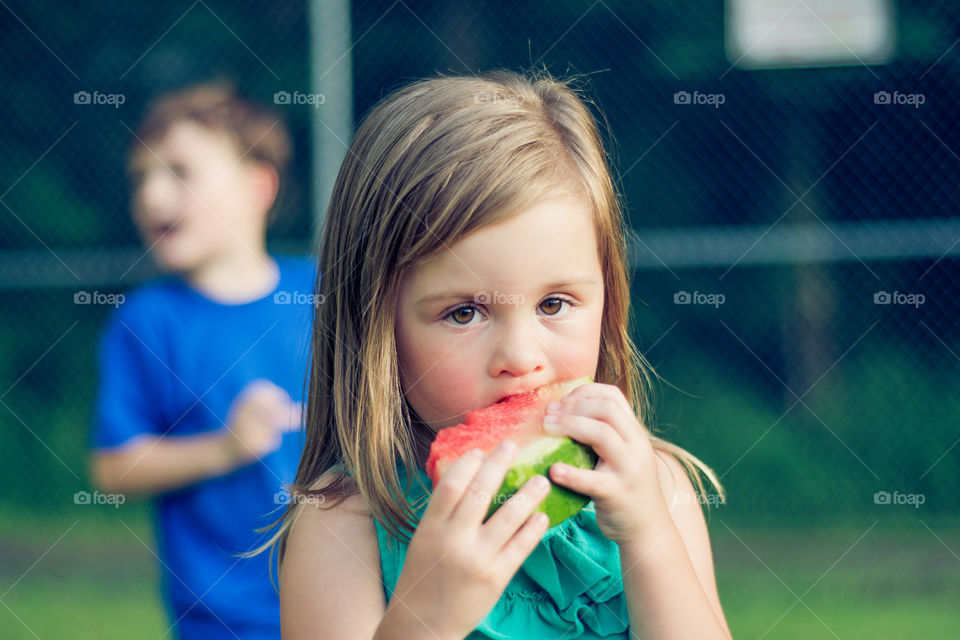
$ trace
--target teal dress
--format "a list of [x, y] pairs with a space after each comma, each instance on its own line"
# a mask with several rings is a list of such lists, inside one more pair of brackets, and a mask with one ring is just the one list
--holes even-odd
[[[592, 501], [576, 516], [548, 530], [543, 538], [508, 584], [500, 600], [469, 636], [470, 640], [485, 638], [500, 639], [522, 639], [629, 638], [629, 622], [622, 582], [619, 550], [617, 544], [605, 537], [597, 526], [594, 506]], [[378, 540], [385, 597], [390, 601], [404, 563], [408, 545], [389, 536], [385, 528], [374, 518]], [[416, 512], [419, 519], [426, 506], [425, 493], [417, 482], [406, 494], [411, 503], [422, 505]], [[428, 488], [432, 483], [421, 468], [420, 478]], [[401, 468], [400, 481], [405, 483], [405, 475]]]

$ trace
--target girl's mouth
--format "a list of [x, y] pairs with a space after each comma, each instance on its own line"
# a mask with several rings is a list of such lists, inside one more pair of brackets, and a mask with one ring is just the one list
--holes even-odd
[[528, 393], [533, 390], [527, 390], [525, 391], [519, 391], [505, 395], [498, 399], [495, 403], [501, 403], [507, 400], [512, 397], [526, 393]]

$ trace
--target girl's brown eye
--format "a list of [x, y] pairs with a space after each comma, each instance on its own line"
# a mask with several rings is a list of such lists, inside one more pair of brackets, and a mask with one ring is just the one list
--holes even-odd
[[455, 310], [450, 313], [450, 317], [458, 324], [468, 324], [473, 318], [475, 310], [469, 307], [462, 307]]
[[548, 315], [556, 315], [562, 308], [564, 301], [558, 298], [550, 298], [541, 303], [540, 308]]

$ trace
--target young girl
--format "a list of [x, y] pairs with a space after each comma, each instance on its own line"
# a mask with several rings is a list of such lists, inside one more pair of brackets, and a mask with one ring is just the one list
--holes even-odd
[[[318, 306], [314, 324], [306, 442], [291, 503], [272, 542], [279, 542], [281, 614], [284, 638], [592, 638], [597, 637], [730, 638], [716, 591], [708, 536], [700, 506], [701, 472], [717, 485], [712, 472], [689, 453], [652, 435], [644, 425], [649, 369], [627, 335], [629, 295], [622, 217], [594, 119], [568, 83], [499, 71], [479, 77], [443, 77], [414, 83], [387, 97], [368, 115], [350, 146], [336, 183], [322, 237]], [[467, 411], [549, 383], [583, 376], [595, 378], [549, 408], [544, 429], [591, 445], [601, 459], [593, 471], [553, 465], [549, 480], [591, 496], [594, 501], [575, 517], [547, 531], [545, 517], [533, 511], [548, 490], [546, 477], [535, 477], [484, 523], [490, 498], [504, 478], [516, 448], [509, 443], [484, 458], [479, 452], [464, 455], [433, 488], [422, 467], [436, 430], [459, 423]]]

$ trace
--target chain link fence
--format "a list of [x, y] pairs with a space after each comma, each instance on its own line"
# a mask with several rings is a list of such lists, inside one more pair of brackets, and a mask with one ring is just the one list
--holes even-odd
[[[960, 6], [903, 1], [894, 8], [896, 45], [887, 63], [814, 68], [744, 69], [725, 54], [725, 13], [720, 2], [665, 3], [649, 1], [432, 3], [396, 0], [357, 3], [352, 7], [354, 110], [357, 121], [387, 90], [432, 74], [545, 67], [557, 75], [580, 74], [609, 130], [608, 143], [632, 229], [634, 336], [662, 378], [655, 427], [717, 469], [730, 495], [723, 517], [802, 523], [894, 516], [949, 515], [960, 507], [958, 289], [960, 132], [956, 103], [960, 62]], [[206, 2], [64, 6], [41, 3], [6, 6], [2, 30], [4, 109], [0, 137], [8, 158], [0, 167], [0, 351], [3, 370], [1, 463], [8, 473], [2, 501], [26, 509], [62, 508], [75, 492], [87, 488], [85, 444], [95, 386], [95, 350], [99, 332], [122, 293], [153, 272], [129, 221], [123, 154], [145, 103], [159, 92], [199, 79], [230, 77], [244, 93], [276, 107], [289, 124], [297, 147], [280, 218], [270, 232], [271, 247], [309, 252], [312, 237], [311, 120], [341, 98], [327, 95], [321, 105], [274, 99], [278, 92], [311, 92], [309, 10], [303, 3]]]

